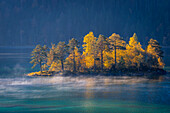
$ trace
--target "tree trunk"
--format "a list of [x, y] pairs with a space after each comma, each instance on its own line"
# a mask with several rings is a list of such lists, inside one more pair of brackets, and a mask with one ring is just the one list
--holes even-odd
[[64, 70], [64, 64], [63, 60], [61, 60], [62, 70], [63, 72]]
[[73, 63], [74, 67], [73, 68], [73, 72], [76, 72], [76, 67], [75, 56], [75, 52], [73, 50]]
[[94, 72], [96, 72], [96, 66], [95, 57], [94, 60]]
[[140, 68], [140, 63], [139, 62], [137, 68], [138, 66], [138, 73]]
[[80, 68], [80, 59], [78, 59], [78, 62], [77, 71], [80, 72], [79, 70]]
[[101, 49], [101, 70], [103, 73], [103, 51]]
[[42, 64], [40, 60], [40, 70], [42, 74]]
[[117, 64], [116, 59], [116, 46], [114, 47], [115, 51], [115, 69]]

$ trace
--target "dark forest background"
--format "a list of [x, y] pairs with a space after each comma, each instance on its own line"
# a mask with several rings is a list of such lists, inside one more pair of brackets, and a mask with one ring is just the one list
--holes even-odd
[[149, 39], [153, 38], [159, 41], [161, 45], [166, 46], [170, 45], [170, 0], [0, 0], [0, 46], [33, 46], [37, 44], [45, 44], [50, 45], [52, 41], [54, 43], [58, 43], [58, 41], [67, 41], [73, 37], [77, 39], [81, 42], [83, 38], [89, 31], [93, 31], [97, 38], [100, 33], [106, 36], [110, 36], [113, 32], [120, 34], [127, 42], [130, 36], [132, 36], [134, 32], [137, 33], [138, 38], [142, 45], [146, 45]]

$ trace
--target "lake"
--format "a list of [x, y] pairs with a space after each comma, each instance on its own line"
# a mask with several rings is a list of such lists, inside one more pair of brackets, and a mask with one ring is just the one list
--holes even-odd
[[57, 76], [51, 77], [28, 77], [24, 75], [32, 71], [37, 71], [38, 67], [34, 69], [31, 69], [32, 64], [29, 64], [30, 59], [29, 54], [33, 48], [31, 47], [22, 48], [18, 47], [13, 48], [7, 47], [1, 47], [0, 52], [0, 112], [32, 113], [37, 112], [50, 113], [54, 112], [61, 113], [121, 113], [170, 113], [170, 76], [168, 75], [160, 76], [159, 79], [149, 79], [142, 77], [115, 76], [102, 76], [88, 77], [90, 76], [68, 77]]

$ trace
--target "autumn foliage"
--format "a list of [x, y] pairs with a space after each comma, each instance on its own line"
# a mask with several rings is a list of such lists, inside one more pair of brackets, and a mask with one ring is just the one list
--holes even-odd
[[81, 45], [80, 47], [78, 40], [74, 38], [71, 39], [68, 44], [65, 44], [65, 42], [60, 42], [56, 45], [52, 43], [51, 48], [49, 48], [45, 46], [42, 47], [38, 44], [31, 54], [32, 55], [32, 59], [31, 63], [34, 63], [33, 67], [35, 67], [38, 63], [40, 66], [41, 71], [47, 71], [45, 70], [54, 71], [64, 71], [64, 70], [72, 72], [104, 72], [127, 71], [139, 71], [155, 69], [162, 69], [165, 65], [163, 61], [163, 52], [161, 49], [161, 47], [157, 41], [153, 39], [150, 39], [146, 48], [144, 50], [138, 39], [136, 33], [134, 33], [132, 37], [131, 36], [128, 43], [127, 44], [119, 34], [113, 33], [110, 37], [106, 37], [100, 34], [98, 38], [94, 36], [93, 32], [89, 32], [88, 34], [84, 36], [83, 43], [82, 47]]

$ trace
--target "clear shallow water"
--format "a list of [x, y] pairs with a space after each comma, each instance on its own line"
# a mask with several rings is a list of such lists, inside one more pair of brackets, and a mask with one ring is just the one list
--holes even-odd
[[[162, 81], [162, 77], [160, 80], [149, 80], [145, 78], [116, 77], [63, 77], [57, 76], [59, 77], [51, 77], [31, 78], [27, 77], [5, 78], [0, 78], [0, 112], [30, 112], [73, 112], [71, 113], [80, 112], [84, 112], [93, 113], [97, 112], [104, 113], [102, 112], [131, 113], [168, 113], [170, 110], [169, 105], [170, 107], [170, 84], [169, 80]], [[168, 77], [165, 78], [169, 79]]]
[[[29, 62], [29, 56], [26, 54], [8, 54], [0, 54], [0, 112], [32, 113], [37, 112], [49, 113], [53, 112], [66, 113], [68, 112], [73, 113], [170, 113], [170, 79], [169, 75], [162, 76], [157, 80], [153, 80], [145, 78], [118, 77], [106, 77], [102, 76], [90, 77], [63, 77], [59, 76], [53, 77], [27, 77], [23, 75], [31, 71], [32, 71]], [[9, 49], [9, 51], [3, 51], [9, 53], [13, 52], [17, 53], [21, 52], [22, 53], [26, 51], [18, 49], [13, 50]], [[30, 53], [28, 49], [26, 53]]]

